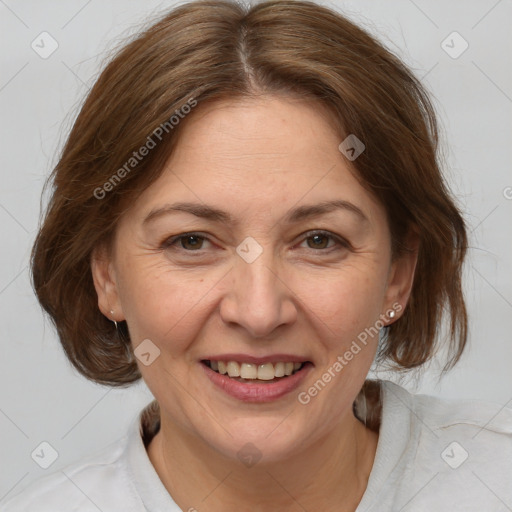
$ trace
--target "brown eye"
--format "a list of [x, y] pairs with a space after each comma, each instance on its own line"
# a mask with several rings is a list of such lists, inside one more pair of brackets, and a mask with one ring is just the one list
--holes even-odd
[[[340, 250], [348, 249], [351, 247], [349, 242], [344, 239], [329, 232], [319, 231], [305, 233], [305, 236], [301, 245], [306, 248], [315, 250], [320, 253], [329, 253]], [[306, 242], [307, 247], [303, 246]]]
[[333, 238], [329, 236], [321, 233], [310, 236], [306, 239], [313, 242], [310, 245], [308, 241], [308, 243], [309, 247], [315, 249], [323, 249], [327, 248], [328, 244], [329, 238]]
[[188, 250], [196, 250], [201, 249], [204, 241], [203, 237], [196, 235], [186, 235], [181, 237], [177, 240], [181, 240], [181, 248]]
[[204, 242], [209, 240], [208, 238], [199, 234], [193, 233], [182, 233], [182, 234], [163, 240], [160, 246], [162, 249], [169, 250], [173, 250], [189, 252], [198, 252], [202, 249], [204, 249]]

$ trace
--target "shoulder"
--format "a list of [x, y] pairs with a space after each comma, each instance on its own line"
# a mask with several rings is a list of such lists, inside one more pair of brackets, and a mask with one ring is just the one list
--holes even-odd
[[[512, 409], [506, 405], [476, 400], [453, 400], [420, 394], [414, 395], [403, 388], [390, 382], [383, 382], [384, 408], [388, 407], [387, 416], [390, 422], [407, 421], [411, 425], [410, 436], [414, 439], [418, 458], [422, 455], [421, 448], [434, 450], [451, 468], [458, 462], [462, 463], [467, 459], [476, 465], [484, 464], [492, 456], [512, 470]], [[453, 456], [456, 460], [450, 460]]]
[[[384, 382], [383, 424], [391, 445], [400, 452], [397, 466], [399, 479], [393, 492], [399, 503], [409, 500], [416, 505], [433, 507], [437, 510], [495, 510], [490, 506], [512, 506], [512, 485], [510, 477], [512, 473], [512, 409], [506, 405], [474, 400], [450, 400], [424, 395], [415, 395], [390, 382]], [[396, 439], [397, 433], [401, 435], [402, 439]]]
[[116, 442], [97, 452], [33, 482], [19, 494], [9, 499], [2, 507], [2, 512], [67, 512], [71, 509], [82, 512], [103, 510], [128, 512], [137, 509], [131, 508], [130, 503], [137, 503], [130, 496], [131, 491], [126, 470], [125, 453], [129, 437], [125, 436]]
[[505, 441], [512, 435], [512, 406], [476, 400], [451, 400], [433, 396], [418, 394], [413, 394], [401, 387], [388, 381], [383, 381], [383, 389], [387, 397], [388, 406], [393, 406], [401, 409], [403, 414], [411, 415], [425, 426], [435, 431], [441, 431], [456, 429], [470, 434], [478, 434], [483, 433]]

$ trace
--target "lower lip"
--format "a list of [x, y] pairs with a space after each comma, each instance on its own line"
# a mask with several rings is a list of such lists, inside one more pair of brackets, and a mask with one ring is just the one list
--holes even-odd
[[227, 394], [237, 399], [245, 402], [260, 403], [270, 402], [278, 399], [286, 395], [296, 389], [301, 383], [312, 368], [312, 363], [306, 363], [301, 370], [292, 375], [285, 378], [281, 378], [275, 382], [259, 383], [257, 381], [253, 383], [243, 383], [216, 372], [203, 363], [199, 363], [203, 368], [208, 378], [218, 387]]

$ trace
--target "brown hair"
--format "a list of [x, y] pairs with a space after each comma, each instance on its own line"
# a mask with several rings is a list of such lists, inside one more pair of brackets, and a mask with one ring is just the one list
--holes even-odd
[[[385, 207], [391, 231], [393, 257], [405, 252], [404, 239], [412, 226], [419, 235], [418, 261], [410, 299], [402, 317], [388, 328], [378, 354], [402, 370], [420, 366], [432, 357], [438, 345], [441, 319], [448, 312], [450, 352], [447, 368], [459, 359], [467, 339], [467, 316], [461, 286], [461, 271], [467, 243], [464, 221], [445, 184], [437, 160], [438, 131], [433, 107], [422, 85], [404, 65], [370, 35], [339, 14], [311, 2], [291, 0], [271, 0], [247, 8], [231, 1], [205, 0], [179, 5], [121, 49], [103, 71], [82, 106], [51, 177], [54, 190], [32, 252], [33, 285], [40, 303], [53, 320], [69, 360], [86, 377], [103, 384], [124, 385], [141, 378], [132, 354], [126, 322], [121, 323], [118, 330], [99, 310], [89, 262], [94, 249], [111, 240], [119, 217], [141, 192], [158, 178], [184, 124], [171, 121], [172, 116], [184, 117], [184, 105], [228, 98], [271, 93], [293, 94], [322, 103], [338, 122], [340, 142], [349, 134], [355, 134], [367, 148], [352, 164], [359, 180]], [[159, 127], [166, 127], [160, 141], [140, 161], [132, 162], [134, 151], [146, 145]]]

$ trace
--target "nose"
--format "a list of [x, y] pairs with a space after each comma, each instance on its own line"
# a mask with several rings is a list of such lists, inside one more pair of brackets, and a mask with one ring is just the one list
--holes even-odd
[[233, 269], [229, 274], [229, 288], [221, 303], [220, 312], [223, 321], [228, 324], [235, 324], [244, 328], [251, 337], [256, 338], [269, 337], [278, 327], [291, 324], [297, 319], [297, 312], [296, 303], [293, 292], [279, 273], [277, 266], [262, 254], [255, 262], [248, 263], [241, 258], [237, 260]]

